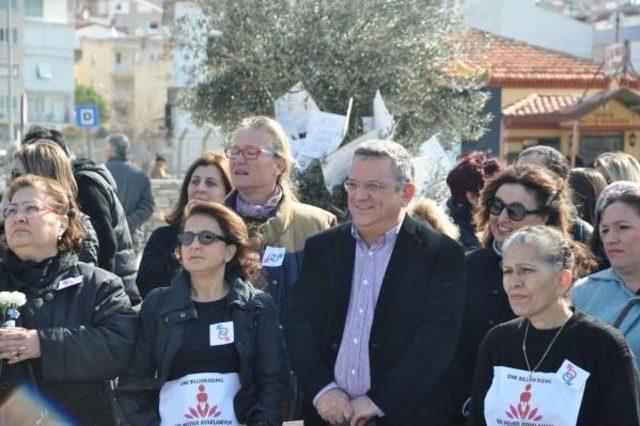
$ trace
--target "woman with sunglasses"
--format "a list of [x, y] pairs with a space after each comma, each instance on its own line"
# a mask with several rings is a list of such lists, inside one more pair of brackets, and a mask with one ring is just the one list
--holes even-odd
[[485, 334], [494, 326], [514, 318], [506, 293], [502, 287], [501, 248], [504, 241], [517, 230], [526, 226], [539, 225], [548, 225], [556, 228], [566, 236], [569, 231], [569, 204], [568, 195], [565, 191], [565, 181], [546, 169], [531, 165], [516, 165], [508, 168], [487, 183], [481, 195], [479, 205], [475, 215], [477, 229], [481, 230], [483, 247], [466, 254], [465, 268], [466, 280], [465, 310], [457, 356], [454, 364], [455, 374], [460, 376], [456, 384], [458, 396], [456, 406], [462, 415], [466, 415], [468, 411], [467, 399], [469, 394], [477, 350]]
[[183, 219], [185, 206], [192, 200], [223, 202], [232, 189], [228, 168], [228, 161], [224, 156], [210, 152], [205, 152], [190, 165], [183, 179], [177, 204], [164, 217], [167, 225], [158, 228], [152, 232], [144, 248], [136, 280], [137, 286], [143, 298], [154, 288], [168, 285], [180, 266], [174, 255], [177, 242], [177, 236]]
[[251, 247], [246, 227], [241, 218], [228, 208], [218, 203], [197, 201], [188, 205], [180, 232], [178, 253], [183, 269], [172, 279], [170, 287], [156, 288], [149, 293], [142, 304], [137, 338], [129, 374], [120, 381], [120, 400], [125, 419], [132, 425], [175, 424], [206, 419], [227, 425], [281, 425], [280, 404], [287, 387], [287, 371], [283, 340], [274, 303], [270, 296], [254, 288], [248, 280], [258, 266], [257, 256]]
[[497, 425], [568, 425], [591, 426], [596, 425], [635, 426], [640, 424], [640, 387], [633, 354], [621, 333], [592, 317], [571, 307], [567, 295], [575, 277], [581, 277], [586, 267], [578, 260], [576, 253], [587, 255], [585, 247], [577, 244], [555, 228], [540, 225], [521, 229], [509, 237], [503, 244], [503, 287], [513, 311], [519, 318], [496, 326], [486, 334], [480, 347], [473, 383], [470, 426]]
[[7, 203], [3, 208], [5, 233], [8, 250], [0, 263], [0, 291], [17, 291], [26, 295], [26, 303], [13, 313], [1, 306], [3, 321], [14, 319], [15, 327], [4, 324], [0, 331], [0, 401], [3, 405], [1, 423], [21, 425], [52, 424], [115, 425], [109, 380], [124, 372], [133, 345], [137, 314], [131, 307], [120, 278], [104, 270], [78, 261], [77, 254], [84, 234], [72, 194], [57, 181], [34, 175], [28, 175], [14, 180], [7, 192]]
[[283, 318], [290, 297], [291, 289], [301, 269], [302, 255], [306, 239], [336, 224], [336, 219], [334, 215], [319, 208], [304, 204], [298, 202], [293, 184], [290, 176], [294, 163], [287, 136], [278, 122], [268, 117], [258, 116], [244, 119], [235, 133], [232, 146], [228, 147], [224, 152], [230, 160], [231, 179], [235, 189], [226, 199], [226, 204], [245, 220], [251, 236], [258, 236], [262, 242], [262, 268], [255, 284], [271, 294], [278, 308], [280, 322]]

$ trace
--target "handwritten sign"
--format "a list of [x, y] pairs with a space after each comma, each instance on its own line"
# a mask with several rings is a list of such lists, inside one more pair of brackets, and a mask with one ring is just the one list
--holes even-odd
[[302, 82], [298, 82], [283, 95], [276, 100], [274, 106], [276, 119], [282, 126], [287, 134], [294, 139], [298, 139], [300, 135], [306, 133], [311, 113], [319, 110], [318, 106], [308, 90], [307, 91]]
[[318, 158], [335, 150], [339, 146], [343, 139], [343, 131], [346, 119], [346, 116], [342, 115], [318, 111], [313, 111], [310, 116], [306, 137], [304, 140], [298, 141], [301, 145], [298, 149], [298, 154], [314, 158]]

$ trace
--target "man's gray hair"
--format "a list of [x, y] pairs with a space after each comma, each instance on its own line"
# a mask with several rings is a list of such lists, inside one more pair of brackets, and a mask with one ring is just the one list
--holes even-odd
[[126, 158], [128, 150], [130, 146], [128, 137], [124, 134], [120, 133], [115, 133], [117, 134], [112, 134], [107, 137], [107, 141], [112, 148], [113, 148], [115, 152], [118, 157]]
[[394, 176], [397, 182], [402, 184], [413, 181], [414, 175], [414, 168], [411, 160], [412, 158], [409, 152], [401, 145], [395, 142], [387, 140], [370, 140], [359, 145], [354, 154], [354, 160], [358, 157], [365, 157], [390, 158], [393, 163], [392, 167]]

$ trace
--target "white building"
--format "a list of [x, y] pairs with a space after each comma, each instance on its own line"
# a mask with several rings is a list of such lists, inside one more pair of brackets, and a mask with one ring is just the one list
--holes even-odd
[[25, 0], [25, 7], [23, 17], [22, 75], [23, 87], [28, 99], [28, 123], [60, 128], [73, 123], [74, 119], [73, 113], [75, 84], [74, 79], [74, 52], [76, 44], [73, 22], [73, 11], [71, 2], [67, 0]]
[[[190, 82], [187, 70], [194, 65], [193, 60], [182, 50], [177, 48], [172, 51], [173, 65], [173, 79], [169, 90], [167, 110], [168, 119], [171, 123], [171, 141], [173, 149], [167, 154], [171, 156], [178, 172], [184, 173], [192, 161], [204, 151], [209, 150], [222, 151], [223, 138], [219, 130], [212, 126], [198, 126], [191, 120], [189, 112], [178, 106], [178, 102], [181, 92], [187, 88]], [[186, 16], [196, 17], [202, 14], [201, 10], [195, 2], [185, 1], [171, 1], [164, 4], [164, 26], [171, 27], [179, 19]]]
[[536, 0], [459, 0], [459, 6], [467, 26], [487, 31], [491, 33], [546, 48], [585, 58], [591, 58], [593, 53], [594, 35], [594, 29], [591, 25], [584, 23], [543, 7], [538, 6]]

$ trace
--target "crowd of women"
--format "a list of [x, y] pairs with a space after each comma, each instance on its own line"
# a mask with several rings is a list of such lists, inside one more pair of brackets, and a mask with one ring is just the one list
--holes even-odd
[[[298, 391], [290, 369], [282, 330], [291, 291], [300, 271], [305, 240], [337, 224], [334, 214], [298, 201], [291, 175], [294, 165], [287, 138], [277, 121], [264, 117], [250, 117], [240, 124], [224, 154], [204, 153], [191, 164], [184, 178], [177, 203], [165, 216], [167, 225], [155, 230], [146, 244], [133, 285], [129, 236], [110, 180], [98, 165], [72, 162], [60, 134], [40, 131], [28, 135], [14, 158], [9, 185], [3, 203], [5, 245], [0, 266], [0, 291], [24, 293], [27, 302], [19, 307], [0, 304], [4, 327], [0, 328], [0, 399], [6, 403], [0, 415], [7, 424], [65, 423], [76, 424], [178, 424], [210, 417], [222, 424], [275, 425], [296, 417]], [[626, 153], [603, 153], [591, 169], [570, 169], [564, 156], [550, 147], [533, 147], [522, 152], [514, 165], [506, 166], [486, 154], [475, 152], [462, 157], [446, 179], [452, 194], [446, 206], [457, 231], [428, 203], [411, 211], [437, 230], [453, 235], [466, 250], [464, 320], [457, 341], [458, 349], [450, 367], [451, 424], [511, 424], [515, 421], [554, 425], [640, 425], [640, 402], [637, 358], [640, 352], [640, 164]], [[94, 184], [90, 194], [108, 208], [97, 211], [86, 190]], [[107, 212], [110, 236], [103, 237]], [[33, 402], [28, 410], [20, 399]]]

